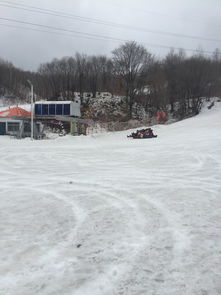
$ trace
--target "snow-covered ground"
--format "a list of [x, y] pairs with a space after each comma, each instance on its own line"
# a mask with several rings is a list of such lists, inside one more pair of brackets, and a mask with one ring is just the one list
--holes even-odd
[[0, 295], [129, 295], [133, 294], [140, 295], [221, 295], [221, 103], [217, 103], [211, 110], [206, 110], [196, 117], [166, 126], [157, 126], [154, 130], [158, 135], [157, 139], [135, 140], [126, 138], [127, 132], [101, 134], [85, 137], [66, 137], [43, 141], [17, 140], [0, 136]]

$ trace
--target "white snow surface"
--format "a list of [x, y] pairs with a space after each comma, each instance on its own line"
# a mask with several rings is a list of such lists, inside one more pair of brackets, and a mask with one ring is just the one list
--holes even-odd
[[43, 141], [18, 140], [2, 136], [0, 138], [0, 295], [121, 295], [125, 294], [176, 295], [221, 295], [221, 103], [217, 103], [211, 110], [205, 110], [198, 116], [167, 126], [159, 125], [153, 128], [159, 138], [135, 140], [126, 137], [130, 132], [107, 133], [88, 136], [73, 137], [69, 136]]

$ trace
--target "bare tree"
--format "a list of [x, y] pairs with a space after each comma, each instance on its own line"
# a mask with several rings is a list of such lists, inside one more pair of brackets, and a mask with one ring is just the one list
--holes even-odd
[[127, 104], [129, 108], [129, 114], [132, 118], [132, 109], [134, 101], [136, 94], [136, 90], [139, 84], [140, 79], [142, 78], [142, 74], [146, 69], [148, 64], [151, 59], [151, 55], [147, 51], [142, 45], [139, 45], [135, 42], [127, 42], [118, 48], [113, 51], [113, 59], [114, 69], [115, 75], [123, 78]]
[[201, 108], [202, 104], [202, 97], [207, 97], [212, 95], [211, 90], [211, 84], [213, 80], [212, 69], [212, 64], [210, 59], [208, 59], [201, 55], [197, 55], [189, 58], [184, 61], [184, 69], [183, 69], [185, 85], [185, 89], [187, 94], [188, 102], [190, 102], [188, 106], [188, 111], [191, 107], [193, 114], [198, 114]]
[[145, 75], [147, 88], [146, 86], [146, 91], [144, 91], [144, 100], [143, 98], [144, 106], [145, 110], [151, 114], [152, 116], [157, 110], [161, 109], [165, 109], [167, 104], [168, 104], [167, 95], [167, 83], [166, 76], [164, 72], [163, 63], [157, 60], [155, 61], [154, 61], [150, 67], [147, 75]]
[[182, 73], [182, 65], [186, 58], [185, 53], [182, 49], [177, 53], [175, 53], [173, 49], [172, 49], [166, 57], [164, 61], [164, 71], [166, 76], [167, 82], [167, 96], [170, 107], [172, 114], [174, 111], [174, 107], [176, 102], [178, 102], [183, 95], [182, 90], [183, 90], [182, 85], [182, 78], [183, 80]]
[[[143, 46], [133, 42], [127, 42], [113, 51], [113, 56], [111, 59], [105, 56], [89, 56], [77, 53], [74, 57], [66, 57], [59, 59], [54, 59], [50, 62], [40, 65], [39, 69], [37, 73], [24, 71], [15, 67], [10, 63], [0, 59], [0, 95], [7, 95], [13, 98], [28, 99], [29, 90], [26, 82], [28, 79], [33, 82], [36, 95], [40, 98], [49, 99], [72, 99], [75, 92], [80, 92], [80, 96], [83, 97], [83, 93], [90, 91], [95, 96], [97, 91], [108, 91], [113, 94], [118, 94], [122, 96], [126, 96], [126, 109], [123, 101], [124, 112], [131, 117], [134, 103], [142, 105], [146, 111], [153, 115], [158, 108], [166, 108], [169, 104], [174, 116], [181, 118], [191, 115], [197, 114], [201, 109], [202, 97], [221, 96], [221, 54], [219, 49], [216, 49], [212, 57], [206, 57], [200, 49], [198, 54], [193, 56], [187, 57], [183, 51], [176, 52], [171, 50], [164, 60], [158, 60], [151, 55]], [[88, 107], [90, 102], [91, 96], [83, 102], [84, 106]]]

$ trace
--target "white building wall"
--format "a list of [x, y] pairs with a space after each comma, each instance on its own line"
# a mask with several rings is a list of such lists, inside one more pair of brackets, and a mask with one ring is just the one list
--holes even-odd
[[80, 117], [81, 117], [81, 112], [80, 108], [81, 102], [80, 104], [80, 99], [81, 98], [77, 99], [73, 102], [71, 102], [70, 106], [70, 110], [71, 116]]

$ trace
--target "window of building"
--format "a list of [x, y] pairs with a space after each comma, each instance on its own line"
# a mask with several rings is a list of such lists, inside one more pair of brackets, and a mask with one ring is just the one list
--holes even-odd
[[62, 115], [63, 111], [63, 105], [61, 104], [57, 104], [56, 107], [56, 115]]
[[48, 111], [49, 107], [48, 104], [43, 104], [42, 107], [42, 115], [48, 115]]
[[64, 104], [64, 115], [70, 116], [70, 104]]
[[35, 115], [42, 115], [42, 105], [40, 104], [35, 104]]
[[55, 104], [50, 104], [49, 107], [49, 115], [55, 115]]
[[19, 131], [19, 126], [21, 125], [17, 122], [8, 122], [8, 132], [15, 132]]

